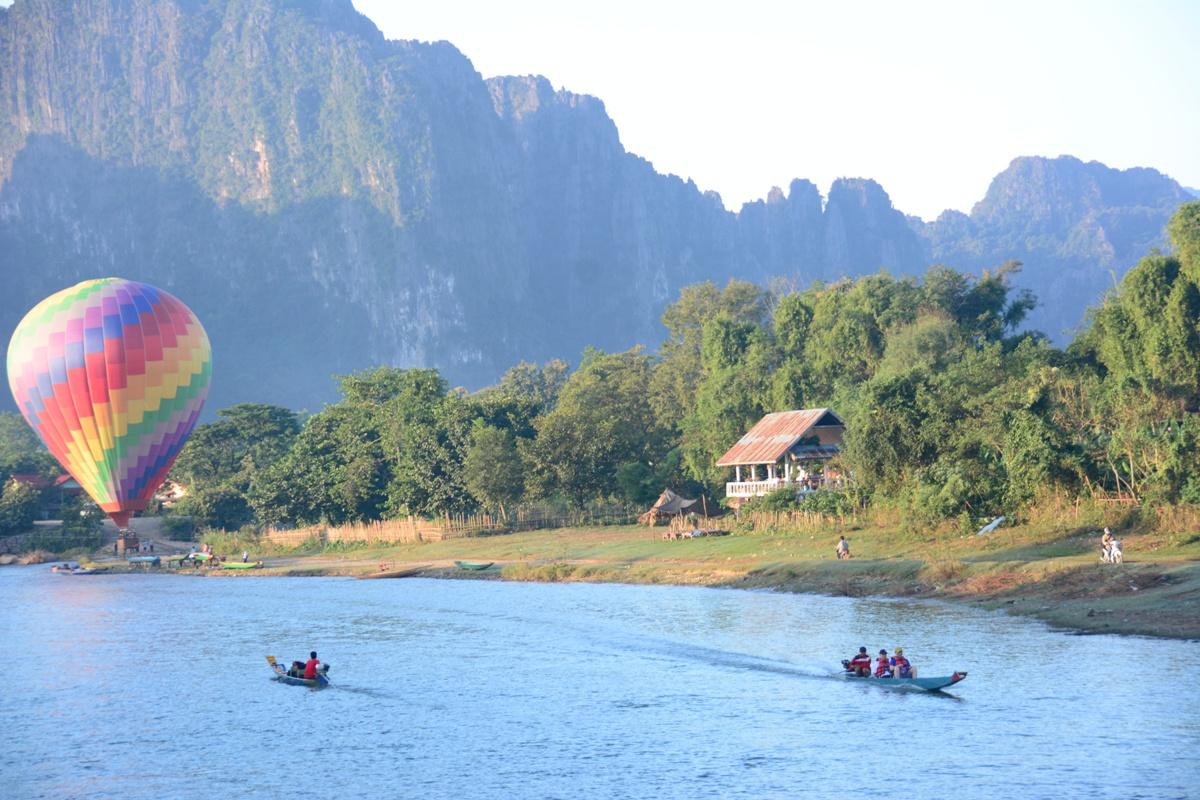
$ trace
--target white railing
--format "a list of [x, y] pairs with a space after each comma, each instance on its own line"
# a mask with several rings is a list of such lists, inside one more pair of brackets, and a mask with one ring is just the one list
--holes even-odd
[[784, 486], [793, 483], [781, 478], [763, 480], [734, 482], [726, 482], [726, 496], [731, 497], [753, 497], [768, 494]]
[[[815, 487], [807, 480], [790, 480], [783, 478], [775, 478], [763, 480], [726, 482], [726, 497], [748, 498], [765, 495], [784, 487], [793, 487], [797, 492], [808, 491]], [[841, 480], [824, 480], [817, 484], [817, 488], [836, 488], [842, 485]]]

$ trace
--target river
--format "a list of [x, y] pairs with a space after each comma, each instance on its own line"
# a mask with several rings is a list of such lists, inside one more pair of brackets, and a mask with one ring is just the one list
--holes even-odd
[[[176, 576], [57, 576], [43, 566], [0, 568], [0, 625], [5, 681], [0, 697], [0, 795], [9, 798], [503, 798], [906, 798], [1200, 798], [1200, 701], [1196, 692], [1200, 643], [1066, 634], [1031, 621], [954, 605], [699, 588], [410, 579], [365, 581], [334, 578], [211, 578]], [[834, 667], [858, 648], [902, 647], [925, 676], [968, 670], [970, 676], [944, 696], [889, 690], [830, 677]], [[318, 691], [272, 683], [263, 654], [299, 659], [314, 647], [331, 666], [332, 689]]]

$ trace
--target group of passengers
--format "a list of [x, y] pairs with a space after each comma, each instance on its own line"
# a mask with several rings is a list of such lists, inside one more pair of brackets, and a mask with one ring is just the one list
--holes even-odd
[[918, 676], [916, 670], [903, 654], [903, 648], [898, 647], [890, 658], [886, 649], [881, 649], [874, 663], [874, 669], [872, 673], [872, 660], [865, 646], [859, 648], [858, 654], [843, 663], [847, 671], [859, 677], [892, 678], [914, 678]]

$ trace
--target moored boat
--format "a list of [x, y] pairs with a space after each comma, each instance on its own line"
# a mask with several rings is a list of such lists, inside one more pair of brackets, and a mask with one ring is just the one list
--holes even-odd
[[479, 562], [455, 561], [455, 564], [461, 569], [473, 571], [480, 571], [485, 570], [493, 566], [495, 562]]
[[379, 572], [356, 576], [360, 579], [366, 580], [379, 579], [388, 579], [410, 577], [419, 574], [426, 567], [422, 566], [417, 566], [401, 569], [384, 569]]
[[228, 562], [220, 565], [222, 569], [235, 570], [243, 570], [254, 569], [263, 567], [263, 561], [256, 561], [254, 562]]
[[84, 567], [75, 562], [66, 562], [61, 564], [56, 564], [51, 567], [50, 571], [57, 574], [68, 575], [92, 575], [98, 572], [96, 569]]

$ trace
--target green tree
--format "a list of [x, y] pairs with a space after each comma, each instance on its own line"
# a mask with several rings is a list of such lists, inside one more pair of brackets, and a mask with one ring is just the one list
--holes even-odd
[[33, 473], [49, 477], [59, 474], [61, 469], [54, 457], [47, 451], [31, 428], [19, 414], [8, 412], [0, 412], [0, 483], [6, 482], [12, 474]]
[[729, 321], [761, 328], [766, 326], [770, 316], [770, 295], [760, 287], [747, 282], [732, 280], [721, 290], [709, 281], [683, 288], [678, 299], [664, 310], [662, 320], [668, 335], [658, 354], [649, 385], [651, 403], [661, 427], [678, 429], [695, 407], [696, 390], [703, 376], [702, 352], [705, 326], [718, 316]]
[[483, 506], [499, 509], [502, 516], [507, 519], [506, 506], [516, 503], [524, 493], [524, 469], [512, 432], [487, 426], [480, 420], [476, 420], [472, 430], [471, 442], [463, 462], [463, 477], [468, 490]]
[[339, 524], [380, 518], [386, 501], [385, 489], [389, 475], [375, 419], [368, 409], [347, 404], [336, 404], [307, 419], [289, 454], [253, 477], [248, 499], [259, 521], [267, 525], [331, 523]]
[[1168, 224], [1168, 234], [1180, 262], [1193, 282], [1200, 282], [1200, 201], [1192, 201], [1181, 206], [1172, 217]]
[[178, 515], [189, 516], [197, 527], [227, 530], [236, 530], [252, 521], [254, 514], [249, 501], [244, 493], [230, 486], [219, 484], [191, 490], [181, 499], [176, 507]]
[[299, 432], [300, 426], [295, 412], [281, 407], [262, 404], [240, 404], [218, 411], [218, 421], [198, 426], [192, 433], [171, 470], [171, 478], [189, 489], [202, 489], [225, 485], [245, 492], [255, 472], [268, 467], [287, 453]]
[[553, 411], [537, 420], [537, 438], [525, 448], [528, 482], [541, 495], [560, 494], [577, 506], [617, 493], [616, 473], [620, 465], [634, 463], [649, 464], [666, 450], [665, 432], [659, 425], [649, 401], [647, 388], [651, 372], [650, 358], [638, 348], [618, 354], [590, 353], [578, 370], [570, 376]]
[[41, 493], [36, 489], [23, 482], [10, 479], [5, 482], [0, 498], [0, 535], [10, 535], [27, 532], [33, 525], [41, 500]]

